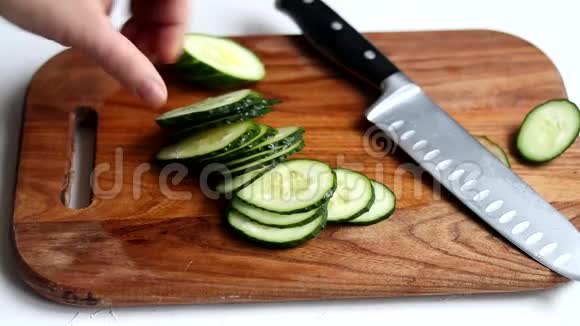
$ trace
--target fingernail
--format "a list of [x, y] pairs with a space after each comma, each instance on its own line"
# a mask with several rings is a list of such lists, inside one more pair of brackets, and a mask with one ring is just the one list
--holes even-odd
[[136, 92], [137, 96], [149, 104], [156, 107], [163, 105], [166, 101], [167, 97], [167, 90], [165, 85], [161, 82], [155, 79], [149, 79], [144, 81], [137, 87]]

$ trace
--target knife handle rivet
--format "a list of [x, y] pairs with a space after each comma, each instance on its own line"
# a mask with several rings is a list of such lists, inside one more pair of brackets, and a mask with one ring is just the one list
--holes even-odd
[[515, 226], [514, 227], [511, 232], [512, 232], [513, 235], [517, 235], [522, 233], [528, 229], [530, 227], [531, 223], [529, 221], [525, 221], [520, 223]]
[[543, 247], [538, 253], [539, 256], [543, 257], [547, 256], [551, 254], [557, 249], [558, 245], [558, 243], [553, 242]]
[[416, 131], [414, 130], [410, 130], [406, 132], [401, 135], [401, 140], [407, 140], [411, 138], [411, 137], [415, 135]]
[[515, 210], [510, 210], [512, 211], [507, 212], [500, 217], [498, 221], [499, 221], [500, 224], [506, 224], [512, 221], [515, 217], [517, 213]]
[[335, 21], [331, 23], [331, 28], [336, 31], [339, 31], [343, 29], [343, 24], [337, 21]]
[[488, 197], [490, 193], [490, 190], [484, 190], [475, 195], [476, 196], [472, 199], [477, 202], [478, 202], [482, 201]]
[[537, 243], [543, 238], [544, 234], [541, 232], [537, 232], [533, 234], [526, 239], [526, 244], [529, 245], [533, 245]]
[[376, 59], [376, 54], [375, 52], [371, 50], [368, 50], [364, 52], [364, 57], [369, 60], [373, 60]]

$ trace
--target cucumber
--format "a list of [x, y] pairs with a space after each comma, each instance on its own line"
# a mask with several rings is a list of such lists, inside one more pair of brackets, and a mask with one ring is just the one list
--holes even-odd
[[375, 197], [373, 188], [369, 179], [363, 174], [348, 169], [340, 168], [335, 169], [337, 184], [337, 188], [334, 194], [328, 204], [328, 221], [334, 223], [350, 221], [368, 212], [374, 201]]
[[192, 134], [206, 129], [217, 128], [225, 126], [233, 123], [240, 122], [248, 120], [262, 116], [271, 112], [271, 109], [268, 107], [258, 107], [246, 110], [233, 115], [210, 121], [205, 122], [200, 124], [190, 126], [186, 128], [177, 130], [169, 135], [169, 139], [178, 140], [188, 136]]
[[252, 90], [245, 89], [215, 97], [211, 97], [199, 102], [194, 103], [185, 107], [178, 108], [164, 113], [158, 116], [156, 121], [160, 127], [172, 127], [189, 126], [235, 114], [242, 110], [246, 110], [255, 106], [270, 106], [270, 101], [264, 99], [262, 95]]
[[259, 153], [263, 152], [279, 147], [289, 144], [294, 144], [298, 140], [303, 140], [304, 128], [300, 127], [291, 126], [287, 127], [277, 128], [277, 135], [255, 146], [250, 150], [244, 152], [243, 155], [238, 156], [234, 156], [233, 159], [250, 156]]
[[303, 159], [297, 159], [283, 162], [237, 193], [235, 197], [246, 203], [265, 210], [281, 214], [290, 214], [307, 212], [319, 207], [328, 201], [336, 189], [336, 178], [334, 170], [323, 162]]
[[251, 205], [247, 204], [239, 199], [234, 199], [231, 204], [232, 208], [236, 210], [253, 221], [263, 225], [280, 228], [287, 228], [301, 226], [309, 223], [313, 220], [317, 218], [322, 214], [326, 214], [326, 205], [322, 205], [322, 206], [303, 213], [289, 214], [280, 214], [264, 210]]
[[246, 121], [229, 125], [224, 127], [211, 129], [200, 133], [194, 134], [172, 145], [164, 147], [157, 155], [157, 159], [162, 161], [177, 160], [198, 160], [207, 157], [217, 155], [238, 147], [249, 139], [253, 138], [259, 132], [259, 128], [257, 124], [251, 121]]
[[227, 161], [233, 157], [243, 152], [252, 148], [256, 145], [276, 135], [277, 131], [269, 126], [259, 124], [259, 132], [254, 138], [250, 139], [239, 147], [231, 151], [214, 156], [206, 158], [199, 163], [219, 162], [219, 163]]
[[270, 155], [238, 167], [229, 170], [230, 174], [235, 177], [252, 171], [268, 165], [276, 164], [283, 161], [287, 158], [303, 149], [305, 145], [304, 141], [300, 141], [292, 145], [281, 151], [273, 153]]
[[279, 228], [262, 225], [250, 219], [234, 209], [230, 209], [227, 214], [227, 219], [230, 226], [239, 234], [251, 241], [260, 245], [273, 248], [288, 248], [297, 246], [314, 237], [326, 226], [326, 215], [322, 214], [307, 224], [291, 228]]
[[211, 88], [234, 88], [242, 85], [259, 81], [265, 78], [266, 71], [264, 65], [261, 61], [253, 52], [234, 41], [230, 39], [198, 34], [186, 34], [184, 40], [184, 54], [174, 66], [181, 77], [187, 80], [192, 81]]
[[531, 162], [541, 163], [553, 160], [564, 153], [574, 143], [580, 132], [580, 112], [577, 106], [573, 103], [564, 99], [559, 100], [551, 100], [533, 109], [526, 117], [521, 126], [517, 139], [517, 148], [523, 158]]
[[374, 180], [371, 180], [371, 184], [373, 188], [375, 196], [375, 199], [369, 211], [352, 220], [348, 221], [349, 224], [364, 225], [369, 225], [378, 223], [390, 217], [394, 212], [396, 204], [396, 198], [392, 191], [387, 187], [385, 185]]
[[300, 137], [294, 141], [294, 142], [265, 151], [261, 152], [248, 156], [246, 156], [224, 163], [228, 168], [232, 169], [249, 164], [250, 163], [255, 162], [262, 159], [276, 154], [294, 145], [299, 142], [303, 141]]
[[267, 172], [275, 166], [274, 164], [268, 166], [257, 169], [249, 172], [232, 178], [231, 177], [219, 183], [216, 188], [217, 192], [221, 194], [229, 194], [234, 193], [242, 189]]
[[511, 168], [511, 164], [507, 155], [501, 147], [492, 141], [486, 136], [474, 136], [483, 146], [493, 154], [505, 165], [509, 168]]

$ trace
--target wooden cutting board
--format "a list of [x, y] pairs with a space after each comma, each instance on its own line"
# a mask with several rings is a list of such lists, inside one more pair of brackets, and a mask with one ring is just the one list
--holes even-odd
[[[163, 143], [153, 117], [164, 110], [217, 94], [168, 80], [170, 98], [166, 109], [150, 109], [120, 89], [119, 85], [88, 60], [72, 50], [57, 55], [36, 73], [27, 94], [14, 217], [14, 238], [24, 280], [43, 297], [65, 304], [106, 306], [273, 301], [528, 291], [553, 287], [566, 282], [507, 243], [443, 190], [439, 197], [436, 184], [402, 153], [387, 147], [386, 153], [368, 143], [382, 140], [364, 120], [362, 112], [379, 94], [318, 56], [300, 36], [255, 36], [237, 38], [264, 58], [268, 71], [268, 79], [254, 86], [256, 90], [285, 101], [275, 112], [260, 120], [273, 126], [298, 125], [306, 127], [306, 149], [296, 157], [319, 159], [336, 166], [352, 167], [384, 182], [396, 192], [399, 208], [390, 220], [370, 227], [329, 226], [319, 237], [296, 249], [268, 250], [255, 247], [230, 233], [220, 215], [225, 202], [204, 197], [194, 174], [175, 185], [170, 182], [168, 190], [185, 192], [187, 200], [168, 199], [159, 183], [160, 167], [151, 159]], [[574, 145], [563, 157], [543, 166], [528, 166], [518, 159], [512, 144], [520, 122], [531, 108], [547, 99], [566, 97], [560, 74], [543, 53], [525, 41], [506, 34], [488, 31], [454, 31], [446, 32], [380, 33], [367, 35], [471, 133], [487, 135], [507, 150], [515, 171], [580, 227], [580, 192], [579, 170], [580, 146]], [[67, 209], [63, 204], [70, 174], [73, 111], [80, 106], [93, 107], [98, 113], [98, 132], [95, 164], [99, 170], [91, 206], [83, 209]]]

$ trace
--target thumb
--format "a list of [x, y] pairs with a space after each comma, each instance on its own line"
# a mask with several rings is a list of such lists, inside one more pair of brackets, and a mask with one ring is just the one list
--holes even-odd
[[90, 37], [82, 37], [75, 40], [71, 40], [70, 45], [79, 49], [95, 60], [104, 70], [118, 80], [133, 93], [149, 104], [156, 107], [164, 104], [167, 99], [167, 88], [162, 78], [151, 62], [140, 50], [121, 34], [113, 29], [110, 25], [102, 25], [90, 32]]

